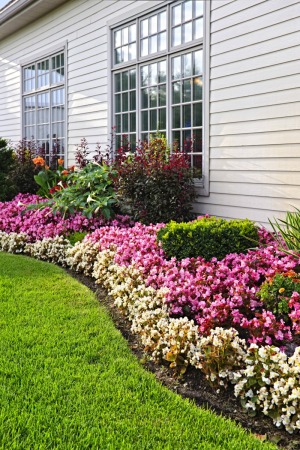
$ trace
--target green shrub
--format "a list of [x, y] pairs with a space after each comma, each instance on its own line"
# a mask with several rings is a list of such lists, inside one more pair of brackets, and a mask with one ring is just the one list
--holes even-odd
[[9, 181], [12, 187], [13, 196], [19, 193], [29, 193], [34, 194], [38, 191], [38, 186], [33, 177], [38, 173], [38, 169], [35, 165], [33, 161], [37, 153], [37, 147], [34, 141], [27, 141], [24, 139], [19, 142], [14, 150], [14, 164], [9, 174]]
[[203, 217], [192, 222], [184, 223], [177, 223], [172, 221], [158, 232], [158, 240], [162, 242], [162, 246], [168, 257], [175, 257], [179, 259], [190, 257], [196, 257], [200, 256], [207, 260], [215, 257], [220, 260], [230, 253], [245, 253], [251, 245], [251, 241], [258, 241], [258, 229], [251, 220], [235, 220], [227, 221], [223, 219], [218, 219], [214, 217]]
[[9, 175], [13, 167], [15, 161], [13, 148], [9, 146], [9, 144], [7, 140], [0, 138], [0, 202], [11, 200], [14, 196], [13, 187]]
[[132, 218], [146, 224], [161, 222], [167, 222], [171, 220], [189, 220], [191, 216], [191, 205], [195, 197], [195, 190], [193, 185], [192, 174], [186, 155], [176, 150], [171, 152], [164, 137], [158, 136], [139, 144], [134, 153], [128, 152], [129, 148], [123, 146], [118, 152], [115, 167], [118, 172], [118, 177], [116, 183], [121, 212], [130, 214]]
[[68, 236], [67, 234], [67, 238], [71, 244], [72, 245], [74, 246], [77, 242], [81, 242], [87, 234], [87, 232], [76, 232], [72, 233], [71, 232]]

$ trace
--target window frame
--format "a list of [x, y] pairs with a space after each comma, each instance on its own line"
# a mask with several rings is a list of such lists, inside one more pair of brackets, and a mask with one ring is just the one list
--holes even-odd
[[[52, 130], [53, 122], [51, 119], [51, 107], [52, 103], [51, 96], [52, 92], [60, 88], [64, 88], [64, 101], [62, 104], [64, 107], [63, 124], [64, 128], [64, 149], [59, 154], [66, 162], [68, 159], [68, 126], [67, 95], [68, 97], [67, 82], [68, 78], [67, 67], [67, 41], [59, 45], [55, 46], [43, 51], [27, 57], [19, 61], [20, 68], [21, 90], [20, 94], [21, 98], [21, 135], [23, 139], [25, 136], [25, 98], [32, 95], [36, 96], [43, 93], [49, 93], [50, 100], [49, 103], [49, 153], [51, 156], [51, 150], [53, 146], [53, 142], [55, 138], [52, 137]], [[49, 67], [49, 84], [46, 86], [38, 87], [29, 91], [25, 92], [24, 88], [25, 86], [24, 70], [28, 66], [35, 65], [47, 59], [50, 61], [53, 56], [59, 55], [60, 54], [64, 54], [64, 81], [62, 82], [51, 83], [51, 71]], [[37, 133], [37, 123], [34, 123], [36, 136], [34, 140], [38, 144]], [[35, 85], [37, 86], [37, 70], [35, 70]], [[47, 160], [49, 159], [49, 155], [46, 154]], [[35, 109], [35, 114], [37, 114], [37, 109]]]
[[[127, 69], [136, 68], [137, 78], [136, 89], [139, 93], [140, 98], [140, 67], [148, 63], [159, 61], [165, 58], [171, 66], [171, 55], [180, 54], [187, 50], [194, 51], [192, 50], [203, 49], [203, 120], [202, 130], [203, 136], [202, 161], [202, 178], [196, 180], [197, 191], [201, 196], [209, 196], [209, 68], [210, 58], [209, 54], [210, 36], [209, 30], [210, 20], [210, 1], [203, 1], [203, 37], [199, 40], [181, 44], [171, 49], [171, 14], [167, 15], [168, 24], [167, 43], [167, 50], [151, 54], [147, 56], [118, 64], [114, 64], [114, 51], [113, 32], [125, 26], [135, 22], [137, 31], [141, 20], [152, 16], [157, 12], [175, 5], [181, 3], [181, 1], [168, 0], [166, 1], [157, 1], [146, 4], [133, 9], [126, 12], [126, 19], [122, 15], [107, 21], [108, 47], [108, 78], [109, 106], [108, 125], [110, 131], [114, 125], [114, 73]], [[167, 84], [167, 110], [169, 110], [171, 103], [171, 82], [170, 75]], [[140, 36], [138, 32], [136, 54], [140, 56]], [[167, 138], [170, 138], [171, 127], [167, 116]], [[137, 119], [137, 139], [141, 134], [140, 120]], [[136, 111], [140, 114], [141, 110], [140, 99]], [[170, 71], [170, 65], [167, 70]]]

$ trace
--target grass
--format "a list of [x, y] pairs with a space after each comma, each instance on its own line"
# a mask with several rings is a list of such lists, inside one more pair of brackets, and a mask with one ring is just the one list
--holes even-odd
[[152, 374], [147, 373], [131, 353], [120, 333], [115, 328], [105, 309], [100, 306], [92, 293], [57, 267], [21, 256], [0, 253], [0, 449], [7, 450], [37, 449], [82, 450], [86, 449], [121, 450], [144, 450], [148, 449], [175, 450], [195, 449], [200, 450], [224, 449], [233, 450], [276, 449], [273, 445], [261, 442], [230, 421], [218, 417], [206, 410], [202, 410], [158, 384]]

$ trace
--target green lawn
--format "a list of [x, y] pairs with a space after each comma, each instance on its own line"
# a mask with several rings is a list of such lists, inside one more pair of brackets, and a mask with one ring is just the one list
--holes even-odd
[[100, 307], [95, 297], [89, 290], [67, 275], [60, 268], [24, 257], [0, 253], [0, 449], [11, 450], [76, 449], [131, 450], [161, 449], [165, 450], [218, 449], [227, 450], [276, 449], [273, 445], [260, 442], [230, 421], [221, 419], [177, 396], [156, 382], [153, 376], [145, 371], [128, 349], [126, 342], [115, 328], [104, 308]]

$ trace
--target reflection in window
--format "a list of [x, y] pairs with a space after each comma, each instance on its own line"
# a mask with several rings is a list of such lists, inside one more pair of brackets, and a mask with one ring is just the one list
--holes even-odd
[[141, 32], [140, 31], [141, 37], [140, 44], [142, 57], [155, 53], [166, 50], [167, 46], [167, 14], [165, 10], [160, 13], [145, 19], [140, 22]]
[[201, 172], [202, 162], [202, 134], [202, 89], [203, 85], [202, 76], [202, 50], [200, 50], [173, 57], [171, 66], [172, 70], [172, 141], [174, 142], [190, 156], [191, 164], [197, 173]]
[[114, 77], [114, 120], [116, 140], [116, 145], [118, 149], [122, 144], [122, 136], [126, 135], [129, 142], [134, 150], [136, 142], [136, 70], [132, 69], [116, 73]]
[[131, 25], [118, 30], [114, 32], [114, 60], [115, 64], [117, 64], [133, 60], [136, 58], [136, 24], [131, 24]]
[[23, 68], [23, 120], [24, 124], [23, 129], [23, 135], [27, 140], [32, 139], [36, 141], [38, 146], [48, 162], [54, 147], [60, 157], [64, 155], [65, 139], [65, 98], [64, 75], [64, 53], [59, 53], [49, 58], [44, 59]]
[[166, 60], [149, 64], [141, 67], [141, 115], [141, 139], [145, 140], [150, 138], [150, 134], [157, 132], [158, 130], [164, 134], [166, 134], [166, 75], [167, 71], [166, 64]]
[[172, 39], [172, 46], [176, 46], [190, 42], [194, 40], [199, 39], [203, 37], [203, 2], [198, 0], [199, 1], [187, 0], [189, 1], [182, 2], [172, 7], [171, 21], [172, 21], [171, 31]]

